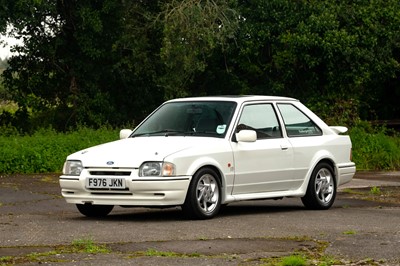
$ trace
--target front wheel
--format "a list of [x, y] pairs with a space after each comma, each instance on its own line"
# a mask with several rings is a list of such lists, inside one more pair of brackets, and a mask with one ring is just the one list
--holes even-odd
[[77, 207], [80, 213], [88, 217], [104, 217], [108, 215], [112, 210], [114, 206], [112, 205], [101, 205], [83, 204], [76, 204]]
[[336, 195], [336, 185], [334, 173], [333, 168], [327, 163], [321, 163], [316, 166], [311, 175], [306, 194], [302, 199], [304, 206], [309, 209], [323, 210], [328, 209], [333, 205]]
[[198, 171], [193, 177], [188, 190], [184, 205], [181, 207], [185, 214], [191, 218], [204, 219], [209, 219], [214, 217], [219, 212], [221, 205], [221, 183], [216, 172], [210, 168], [203, 168]]

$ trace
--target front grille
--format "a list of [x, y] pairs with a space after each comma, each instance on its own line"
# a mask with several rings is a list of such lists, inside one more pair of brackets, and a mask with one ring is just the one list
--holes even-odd
[[130, 176], [131, 174], [131, 172], [129, 171], [89, 171], [90, 174], [94, 176]]

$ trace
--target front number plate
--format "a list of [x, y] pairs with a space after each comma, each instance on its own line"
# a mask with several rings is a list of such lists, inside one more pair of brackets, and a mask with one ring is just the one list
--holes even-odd
[[125, 179], [121, 178], [87, 178], [86, 181], [86, 188], [90, 188], [91, 189], [96, 188], [100, 188], [119, 189], [124, 189], [125, 187]]

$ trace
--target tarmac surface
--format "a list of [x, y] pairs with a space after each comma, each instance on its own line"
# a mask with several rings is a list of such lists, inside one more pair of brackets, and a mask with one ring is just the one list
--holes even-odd
[[56, 265], [262, 265], [276, 265], [280, 258], [295, 254], [301, 254], [306, 257], [310, 265], [380, 265], [400, 265], [400, 172], [357, 172], [356, 177], [349, 183], [340, 188], [334, 206], [328, 211], [309, 211], [304, 209], [299, 199], [252, 201], [229, 204], [215, 219], [203, 221], [193, 221], [184, 219], [179, 208], [157, 209], [139, 208], [125, 209], [118, 207], [105, 219], [90, 219], [79, 214], [74, 205], [68, 204], [61, 198], [57, 175], [42, 175], [16, 176], [0, 175], [0, 265], [35, 265], [39, 264]]

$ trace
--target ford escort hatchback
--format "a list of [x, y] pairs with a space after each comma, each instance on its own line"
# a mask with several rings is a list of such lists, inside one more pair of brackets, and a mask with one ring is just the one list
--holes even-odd
[[351, 159], [352, 146], [349, 136], [343, 135], [348, 128], [327, 125], [298, 100], [284, 97], [258, 96], [230, 96], [228, 97], [201, 97], [170, 100], [161, 105], [133, 130], [123, 129], [120, 133], [120, 140], [85, 149], [68, 156], [63, 168], [63, 175], [59, 177], [62, 194], [67, 202], [75, 204], [82, 214], [91, 217], [99, 217], [108, 215], [115, 205], [126, 207], [158, 207], [181, 206], [184, 213], [192, 218], [201, 219], [211, 218], [217, 215], [222, 205], [238, 201], [261, 199], [279, 199], [285, 197], [299, 197], [307, 209], [329, 209], [334, 202], [338, 186], [348, 182], [353, 178], [356, 168]]

